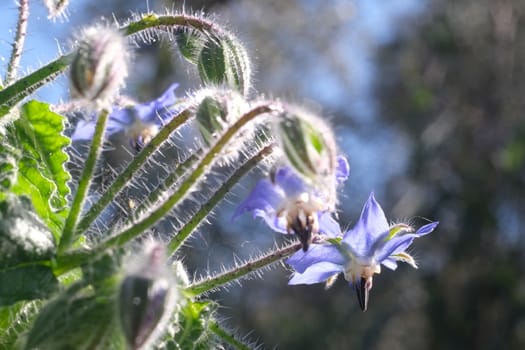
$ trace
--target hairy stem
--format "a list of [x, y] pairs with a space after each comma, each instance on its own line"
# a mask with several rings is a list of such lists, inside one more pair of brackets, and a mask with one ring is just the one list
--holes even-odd
[[222, 341], [230, 346], [235, 349], [244, 350], [252, 350], [249, 346], [240, 341], [236, 339], [234, 335], [224, 329], [216, 322], [211, 322], [209, 325], [210, 330]]
[[144, 219], [135, 223], [130, 227], [124, 230], [103, 242], [96, 248], [104, 250], [112, 247], [119, 246], [137, 237], [168, 214], [171, 209], [181, 201], [186, 195], [198, 182], [212, 164], [215, 159], [234, 135], [245, 125], [261, 114], [276, 111], [277, 107], [273, 105], [261, 105], [253, 109], [244, 115], [223, 134], [212, 148], [206, 153], [192, 173], [183, 181], [178, 189], [161, 205]]
[[112, 202], [116, 196], [122, 189], [126, 185], [149, 158], [168, 138], [174, 130], [188, 121], [192, 115], [189, 110], [184, 110], [173, 118], [170, 122], [163, 126], [156, 136], [142, 149], [140, 153], [135, 156], [128, 166], [119, 174], [115, 180], [96, 203], [89, 209], [78, 225], [77, 232], [82, 233], [88, 229], [91, 224], [108, 204]]
[[273, 148], [272, 146], [267, 146], [261, 150], [254, 156], [246, 162], [233, 173], [226, 182], [221, 185], [221, 186], [206, 203], [202, 205], [198, 212], [193, 215], [190, 221], [185, 224], [181, 229], [170, 241], [167, 248], [168, 256], [173, 255], [201, 222], [208, 216], [213, 209], [224, 197], [236, 183], [240, 181], [241, 178], [258, 164], [262, 160], [272, 152]]
[[96, 125], [93, 139], [84, 167], [71, 207], [70, 211], [65, 223], [59, 246], [59, 252], [62, 252], [69, 248], [76, 238], [75, 231], [76, 225], [91, 183], [92, 181], [94, 171], [104, 140], [105, 128], [109, 113], [109, 110], [103, 110], [99, 116]]
[[195, 163], [202, 155], [202, 150], [198, 150], [190, 156], [182, 163], [177, 165], [177, 167], [171, 172], [169, 174], [159, 186], [149, 194], [147, 198], [137, 207], [136, 212], [140, 214], [148, 207], [154, 203], [158, 201], [162, 194], [178, 181], [183, 176], [186, 171], [192, 167]]
[[12, 45], [12, 50], [10, 59], [8, 64], [6, 76], [5, 80], [5, 84], [8, 85], [15, 79], [20, 61], [22, 53], [27, 32], [27, 26], [29, 14], [29, 0], [19, 0], [19, 13], [15, 37], [15, 39]]
[[[64, 55], [20, 79], [4, 89], [0, 91], [0, 118], [8, 113], [10, 109], [37, 89], [55, 78], [68, 67], [73, 54], [71, 53]], [[212, 22], [199, 17], [185, 14], [159, 16], [154, 14], [145, 14], [140, 19], [132, 22], [121, 28], [122, 33], [127, 36], [131, 36], [138, 33], [152, 28], [174, 27], [188, 27], [199, 31], [205, 34], [210, 32], [222, 37], [226, 32]]]
[[211, 291], [228, 284], [253, 272], [277, 262], [293, 254], [301, 248], [301, 243], [295, 243], [286, 246], [261, 257], [225, 272], [216, 275], [198, 282], [192, 284], [186, 288], [186, 292], [190, 295], [197, 296]]

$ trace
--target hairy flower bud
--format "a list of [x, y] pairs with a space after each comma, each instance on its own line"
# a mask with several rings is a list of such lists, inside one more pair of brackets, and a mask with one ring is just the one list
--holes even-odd
[[236, 91], [207, 89], [197, 95], [197, 100], [200, 101], [196, 111], [196, 118], [200, 133], [206, 146], [212, 146], [219, 135], [233, 123], [240, 118], [243, 112], [247, 110], [247, 104], [242, 97]]
[[69, 4], [69, 0], [44, 0], [44, 3], [48, 10], [49, 14], [48, 18], [53, 19], [55, 19], [60, 16], [63, 15], [66, 9]]
[[[248, 104], [238, 92], [232, 90], [206, 89], [196, 94], [195, 100], [198, 102], [195, 113], [198, 126], [199, 132], [206, 147], [211, 147], [221, 135], [225, 131], [243, 115], [248, 109]], [[248, 138], [249, 129], [244, 129], [238, 135], [233, 142], [226, 146], [223, 152], [224, 157], [221, 161], [226, 161], [236, 159], [242, 146], [242, 141]]]
[[163, 332], [175, 305], [177, 297], [175, 284], [166, 266], [166, 259], [164, 247], [160, 244], [155, 242], [150, 242], [146, 247], [142, 257], [138, 258], [135, 262], [121, 284], [119, 295], [119, 314], [123, 331], [128, 343], [132, 349], [139, 349], [154, 343]]
[[281, 115], [276, 124], [276, 134], [286, 158], [292, 167], [310, 184], [322, 191], [327, 193], [326, 199], [330, 201], [334, 201], [330, 206], [335, 205], [335, 196], [337, 159], [336, 146], [335, 138], [331, 130], [323, 120], [295, 106], [291, 106]]
[[206, 40], [199, 54], [197, 62], [197, 67], [201, 78], [205, 83], [219, 85], [223, 85], [238, 91], [243, 95], [247, 95], [251, 86], [251, 68], [249, 59], [245, 49], [231, 34], [222, 38], [211, 36]]
[[98, 26], [85, 29], [77, 39], [77, 47], [71, 63], [70, 76], [70, 83], [71, 93], [73, 97], [88, 103], [93, 103], [98, 106], [110, 103], [118, 91], [124, 84], [125, 79], [129, 73], [127, 69], [129, 58], [128, 49], [124, 38], [116, 29]]

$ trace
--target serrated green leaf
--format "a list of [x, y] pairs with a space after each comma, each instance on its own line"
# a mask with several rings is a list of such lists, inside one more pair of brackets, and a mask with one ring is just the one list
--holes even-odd
[[4, 269], [0, 270], [0, 306], [6, 305], [10, 305], [18, 301], [25, 300], [31, 300], [49, 297], [50, 295], [58, 290], [58, 281], [54, 275], [50, 267], [38, 264]]
[[13, 193], [26, 195], [30, 197], [37, 213], [50, 226], [57, 239], [67, 213], [67, 203], [66, 196], [70, 193], [67, 183], [70, 179], [70, 175], [65, 169], [64, 164], [69, 159], [63, 149], [70, 144], [70, 139], [63, 135], [65, 118], [49, 110], [49, 104], [36, 101], [30, 101], [23, 106], [20, 118], [15, 121], [11, 136], [22, 151], [21, 157], [18, 162], [18, 175], [17, 182], [12, 188]]

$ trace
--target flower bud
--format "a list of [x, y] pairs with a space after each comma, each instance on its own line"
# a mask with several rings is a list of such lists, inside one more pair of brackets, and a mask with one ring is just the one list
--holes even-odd
[[251, 86], [251, 68], [248, 56], [243, 46], [230, 35], [224, 38], [220, 38], [211, 36], [206, 40], [198, 57], [197, 66], [201, 79], [207, 84], [224, 85], [238, 91], [243, 95], [247, 95]]
[[135, 265], [121, 283], [119, 295], [119, 313], [122, 329], [129, 345], [133, 349], [138, 349], [154, 343], [163, 332], [174, 308], [177, 297], [175, 284], [168, 271], [167, 267], [164, 247], [160, 243], [150, 242], [146, 247], [142, 257], [136, 258]]
[[60, 16], [63, 15], [66, 9], [69, 4], [69, 0], [44, 0], [45, 5], [48, 10], [49, 14], [48, 18], [51, 19], [55, 19]]
[[[248, 110], [248, 104], [240, 94], [232, 90], [206, 89], [197, 94], [195, 100], [199, 103], [196, 107], [196, 120], [201, 137], [205, 146], [209, 147], [213, 146], [219, 137]], [[238, 133], [236, 138], [225, 147], [222, 153], [223, 157], [219, 160], [219, 164], [224, 164], [237, 158], [242, 148], [243, 141], [250, 137], [249, 135], [252, 129], [245, 128]]]
[[73, 97], [83, 100], [88, 103], [93, 103], [98, 106], [110, 103], [118, 91], [123, 85], [128, 74], [127, 68], [129, 59], [128, 49], [124, 38], [116, 29], [98, 26], [88, 28], [81, 33], [77, 40], [77, 47], [72, 59], [70, 73], [70, 83], [71, 93]]
[[276, 125], [276, 133], [282, 149], [291, 166], [311, 185], [322, 191], [329, 191], [329, 199], [335, 201], [335, 197], [337, 158], [335, 138], [331, 130], [323, 120], [299, 108], [292, 106], [285, 111], [279, 118]]
[[239, 94], [233, 91], [208, 89], [197, 95], [197, 100], [200, 101], [196, 111], [196, 118], [200, 133], [206, 146], [212, 146], [223, 131], [230, 125], [240, 118], [243, 112], [247, 110], [247, 104]]

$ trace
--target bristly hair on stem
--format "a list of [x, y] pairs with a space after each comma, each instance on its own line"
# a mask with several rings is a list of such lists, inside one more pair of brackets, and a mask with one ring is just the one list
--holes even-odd
[[279, 248], [275, 249], [269, 253], [250, 260], [241, 265], [236, 266], [230, 269], [216, 275], [201, 279], [196, 281], [186, 288], [187, 294], [195, 296], [205, 294], [226, 286], [234, 282], [239, 282], [240, 279], [245, 278], [253, 273], [260, 274], [262, 269], [267, 268], [273, 264], [280, 261], [298, 251], [301, 247], [301, 243], [295, 243]]
[[29, 14], [29, 0], [19, 0], [19, 14], [17, 24], [16, 32], [14, 41], [12, 45], [12, 50], [10, 59], [8, 64], [6, 76], [5, 81], [6, 86], [11, 84], [15, 79], [17, 74], [17, 70], [20, 63], [21, 58], [25, 40], [27, 33], [27, 26]]

